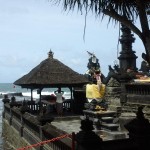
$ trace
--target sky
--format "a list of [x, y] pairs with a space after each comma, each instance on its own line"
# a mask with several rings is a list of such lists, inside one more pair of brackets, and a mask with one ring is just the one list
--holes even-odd
[[[54, 52], [54, 58], [57, 59], [77, 72], [83, 74], [88, 70], [87, 65], [89, 57], [87, 51], [94, 53], [99, 60], [100, 65], [102, 73], [107, 77], [108, 69], [108, 65], [113, 66], [115, 61], [118, 61], [117, 57], [121, 49], [121, 44], [118, 45], [119, 33], [119, 25], [115, 25], [112, 21], [108, 26], [108, 16], [102, 22], [100, 18], [96, 18], [94, 14], [90, 13], [87, 15], [85, 24], [85, 14], [77, 11], [64, 11], [62, 5], [55, 4], [49, 0], [0, 0], [0, 71], [0, 83], [12, 83], [30, 71], [48, 57], [47, 53], [51, 50]], [[133, 43], [133, 49], [138, 57], [137, 60], [137, 67], [140, 68], [141, 59], [141, 55], [144, 50], [143, 44], [138, 37], [134, 34], [135, 39], [136, 37], [135, 43]], [[84, 28], [86, 24], [85, 37], [84, 34]], [[137, 23], [138, 27], [140, 25]]]

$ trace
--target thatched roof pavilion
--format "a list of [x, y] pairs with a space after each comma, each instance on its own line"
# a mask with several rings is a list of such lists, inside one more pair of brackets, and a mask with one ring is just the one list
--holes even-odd
[[32, 92], [34, 89], [38, 89], [40, 91], [40, 95], [41, 95], [41, 91], [43, 88], [47, 88], [64, 87], [68, 87], [71, 91], [72, 94], [72, 88], [75, 87], [81, 87], [89, 82], [85, 76], [74, 71], [70, 68], [58, 60], [53, 58], [53, 53], [50, 49], [50, 51], [48, 54], [48, 58], [43, 61], [37, 66], [30, 71], [30, 72], [14, 82], [15, 85], [18, 85], [22, 87], [22, 88], [26, 88], [31, 89], [31, 101], [32, 99]]

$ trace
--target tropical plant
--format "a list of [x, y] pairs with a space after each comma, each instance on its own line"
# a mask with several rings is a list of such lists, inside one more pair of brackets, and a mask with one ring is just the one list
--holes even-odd
[[[82, 12], [84, 10], [87, 12], [91, 11], [95, 13], [96, 15], [102, 17], [103, 19], [106, 15], [109, 16], [109, 21], [112, 19], [116, 21], [114, 22], [119, 22], [123, 24], [129, 28], [136, 34], [137, 34], [142, 41], [145, 48], [145, 51], [149, 59], [149, 64], [150, 62], [150, 35], [149, 22], [148, 18], [150, 13], [150, 0], [55, 0], [53, 1], [62, 2], [64, 6], [65, 11], [66, 10], [74, 10], [74, 8], [76, 8]], [[135, 23], [137, 19], [139, 19], [141, 27], [137, 27], [135, 24]]]

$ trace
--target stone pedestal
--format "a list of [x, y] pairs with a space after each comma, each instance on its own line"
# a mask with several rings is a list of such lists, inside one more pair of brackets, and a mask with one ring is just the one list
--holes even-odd
[[114, 111], [116, 111], [119, 116], [121, 112], [120, 96], [121, 90], [120, 84], [116, 79], [112, 78], [111, 78], [108, 83], [106, 87], [106, 90], [105, 99], [108, 103], [108, 109]]
[[122, 131], [128, 132], [128, 130], [123, 126], [128, 123], [132, 120], [136, 118], [136, 114], [134, 113], [126, 112], [128, 113], [122, 113], [120, 117], [119, 115], [119, 119], [120, 129]]

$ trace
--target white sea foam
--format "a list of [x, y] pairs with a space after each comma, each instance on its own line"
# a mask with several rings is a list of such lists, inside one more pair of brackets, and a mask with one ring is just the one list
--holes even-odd
[[[70, 92], [64, 92], [63, 98], [64, 97], [66, 99], [70, 99], [71, 97], [71, 96]], [[39, 99], [39, 97], [40, 95], [36, 93], [38, 92], [34, 91], [33, 90], [32, 95], [34, 99]], [[49, 95], [54, 94], [55, 96], [54, 92], [44, 91], [46, 92], [41, 92], [41, 95]], [[22, 95], [26, 97], [31, 97], [31, 92], [23, 92]]]

